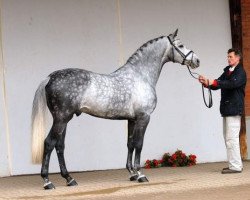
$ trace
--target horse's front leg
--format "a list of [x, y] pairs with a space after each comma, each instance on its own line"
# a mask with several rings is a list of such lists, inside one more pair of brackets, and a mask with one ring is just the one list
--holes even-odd
[[128, 121], [128, 136], [127, 145], [128, 151], [127, 162], [126, 167], [130, 174], [130, 181], [132, 181], [137, 180], [138, 176], [137, 172], [133, 169], [132, 161], [134, 149], [133, 141], [134, 129], [135, 125], [135, 121], [129, 120]]
[[77, 183], [69, 174], [66, 167], [64, 156], [65, 143], [66, 127], [65, 128], [61, 136], [57, 142], [55, 146], [58, 158], [61, 174], [62, 177], [66, 179], [66, 182], [67, 186], [76, 186], [77, 184]]
[[140, 163], [141, 153], [143, 145], [144, 137], [147, 126], [150, 120], [150, 116], [148, 115], [144, 115], [140, 117], [137, 119], [134, 129], [134, 142], [135, 152], [134, 169], [138, 175], [138, 182], [148, 182], [148, 180], [145, 175], [141, 172], [141, 168]]

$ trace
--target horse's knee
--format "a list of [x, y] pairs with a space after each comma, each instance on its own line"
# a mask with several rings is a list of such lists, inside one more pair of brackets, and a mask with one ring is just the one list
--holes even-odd
[[131, 152], [132, 150], [132, 153], [134, 149], [134, 145], [133, 142], [128, 142], [127, 145], [128, 150]]
[[140, 153], [142, 151], [143, 143], [142, 141], [138, 141], [134, 143], [136, 144], [134, 145], [136, 152]]

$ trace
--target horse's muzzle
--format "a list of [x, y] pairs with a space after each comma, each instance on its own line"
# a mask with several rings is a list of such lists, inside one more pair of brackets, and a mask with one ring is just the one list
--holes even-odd
[[193, 57], [190, 63], [189, 67], [191, 67], [193, 69], [198, 68], [200, 65], [200, 61], [196, 56], [194, 57]]

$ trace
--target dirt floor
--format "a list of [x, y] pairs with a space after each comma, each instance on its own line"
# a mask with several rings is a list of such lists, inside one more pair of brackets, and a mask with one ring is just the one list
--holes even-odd
[[201, 164], [190, 167], [183, 167], [173, 168], [169, 167], [144, 170], [149, 180], [148, 184], [129, 181], [127, 170], [123, 169], [119, 170], [112, 170], [87, 172], [71, 173], [78, 183], [78, 186], [72, 187], [67, 187], [63, 178], [58, 174], [50, 175], [50, 179], [57, 189], [48, 191], [43, 189], [43, 183], [40, 175], [19, 176], [0, 178], [0, 199], [19, 200], [41, 200], [45, 199], [62, 200], [79, 200], [84, 199], [93, 200], [111, 200], [115, 199], [120, 200], [127, 199], [166, 200], [164, 199], [183, 200], [250, 200], [250, 162], [244, 162], [244, 172], [235, 174], [221, 174], [221, 169], [226, 166], [226, 163], [215, 163]]
[[[115, 198], [100, 196], [93, 199], [100, 200], [113, 200], [113, 199], [117, 200], [128, 199], [130, 198], [134, 200], [140, 199], [151, 200], [168, 200], [166, 199], [173, 200], [250, 200], [250, 184], [245, 184], [247, 185], [232, 186], [222, 187], [203, 189], [199, 189], [184, 191], [173, 191], [156, 193], [154, 192], [150, 192], [146, 194], [135, 195], [131, 195], [131, 197], [124, 198], [123, 196], [113, 197]], [[86, 199], [84, 198], [78, 197], [80, 198], [78, 199]]]

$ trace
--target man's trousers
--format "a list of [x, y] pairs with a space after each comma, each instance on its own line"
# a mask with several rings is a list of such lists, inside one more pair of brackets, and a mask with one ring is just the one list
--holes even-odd
[[240, 131], [241, 123], [241, 116], [231, 116], [227, 117], [223, 117], [224, 134], [224, 138], [227, 151], [227, 156], [229, 165], [229, 169], [240, 171], [243, 169], [243, 168], [240, 151], [239, 135]]

